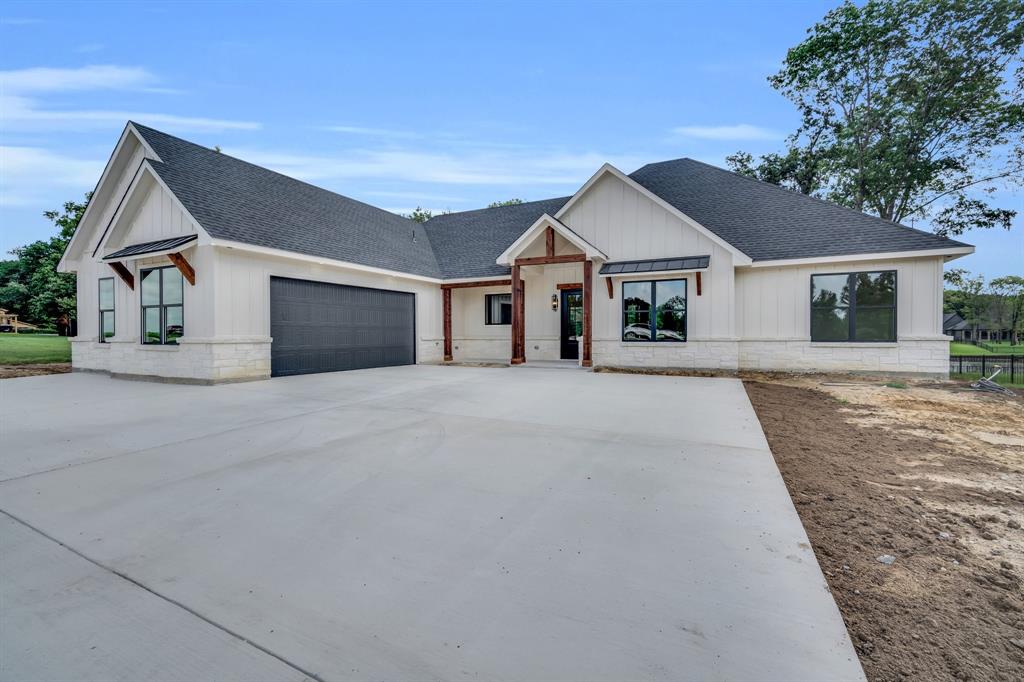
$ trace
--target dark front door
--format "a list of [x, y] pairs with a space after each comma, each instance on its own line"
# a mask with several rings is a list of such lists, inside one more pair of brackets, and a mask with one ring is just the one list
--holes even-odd
[[270, 277], [271, 353], [271, 375], [278, 376], [413, 364], [415, 360], [415, 297], [410, 293], [285, 278]]
[[560, 358], [565, 359], [579, 359], [578, 339], [582, 336], [583, 318], [583, 297], [581, 289], [561, 290], [561, 315]]

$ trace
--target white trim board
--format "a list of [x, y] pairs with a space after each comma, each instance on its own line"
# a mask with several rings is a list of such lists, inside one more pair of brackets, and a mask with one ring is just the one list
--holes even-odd
[[546, 213], [539, 218], [497, 258], [495, 262], [500, 265], [510, 266], [515, 258], [545, 229], [550, 226], [556, 232], [585, 254], [586, 258], [593, 259], [608, 260], [607, 256], [598, 248], [584, 239], [559, 220]]
[[971, 246], [909, 251], [872, 253], [855, 254], [836, 256], [826, 256], [792, 259], [787, 259], [756, 261], [748, 265], [752, 268], [780, 267], [810, 264], [817, 264], [858, 261], [886, 260], [943, 256], [947, 256], [946, 260], [952, 260], [975, 252], [975, 247]]

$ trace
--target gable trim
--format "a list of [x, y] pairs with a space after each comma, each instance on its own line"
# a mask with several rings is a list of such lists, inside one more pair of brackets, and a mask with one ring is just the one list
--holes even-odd
[[559, 210], [554, 217], [559, 219], [602, 177], [607, 174], [612, 175], [680, 220], [685, 224], [698, 232], [732, 254], [736, 265], [748, 265], [753, 262], [752, 258], [707, 228], [632, 179], [609, 163], [605, 163]]
[[114, 162], [120, 154], [130, 133], [134, 136], [137, 142], [144, 148], [146, 156], [160, 160], [159, 156], [140, 133], [136, 129], [130, 120], [125, 126], [118, 140], [105, 165], [100, 177], [93, 189], [89, 201], [76, 229], [65, 249], [57, 266], [57, 271], [66, 272], [66, 257], [76, 247], [80, 238], [81, 226], [88, 224], [88, 219], [95, 211], [94, 207], [96, 203], [95, 198], [97, 193], [108, 179]]
[[791, 266], [796, 265], [859, 261], [886, 260], [932, 257], [943, 256], [946, 262], [975, 252], [975, 247], [970, 246], [936, 249], [852, 254], [846, 255], [811, 257], [795, 259], [785, 259], [756, 261], [748, 265], [753, 268]]
[[509, 266], [522, 250], [547, 227], [551, 227], [571, 244], [583, 252], [588, 259], [608, 260], [608, 256], [595, 246], [576, 233], [563, 223], [550, 215], [546, 213], [539, 218], [494, 261], [499, 265]]
[[210, 236], [202, 226], [188, 210], [180, 200], [161, 178], [149, 159], [144, 159], [121, 199], [117, 209], [105, 229], [92, 254], [94, 259], [106, 245], [113, 232], [113, 228], [122, 218], [129, 199], [138, 188], [143, 178], [148, 176], [153, 182], [170, 196], [175, 206], [196, 226], [197, 234], [204, 243], [209, 241]]

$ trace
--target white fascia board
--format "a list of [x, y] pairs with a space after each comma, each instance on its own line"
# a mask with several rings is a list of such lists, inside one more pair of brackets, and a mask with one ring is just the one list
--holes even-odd
[[496, 264], [509, 266], [517, 255], [535, 238], [539, 235], [542, 230], [550, 226], [564, 238], [581, 251], [589, 258], [593, 259], [608, 260], [607, 256], [599, 249], [585, 240], [560, 221], [546, 213], [539, 218], [496, 259]]
[[[284, 258], [306, 262], [399, 278], [407, 279], [441, 285], [442, 279], [407, 273], [333, 259], [325, 257], [303, 254], [286, 250], [260, 246], [228, 240], [214, 239], [208, 243], [214, 247], [237, 250], [261, 255]], [[455, 280], [443, 280], [449, 282]]]
[[493, 276], [479, 277], [446, 278], [440, 282], [443, 284], [456, 284], [480, 282], [498, 282], [510, 279], [511, 275], [509, 272], [509, 274]]
[[748, 266], [754, 268], [792, 266], [841, 262], [865, 261], [933, 257], [944, 256], [946, 261], [974, 253], [976, 247], [970, 246], [939, 249], [856, 254], [837, 256], [828, 256], [793, 259], [786, 259], [757, 261], [752, 263]]
[[570, 199], [555, 215], [555, 219], [560, 219], [603, 175], [610, 174], [675, 216], [687, 225], [732, 254], [735, 265], [748, 265], [752, 263], [752, 258], [725, 240], [629, 177], [621, 171], [610, 164], [605, 163]]
[[[129, 122], [122, 131], [117, 143], [111, 153], [100, 177], [93, 189], [91, 197], [95, 198], [99, 190], [108, 179], [114, 162], [120, 154], [130, 134], [134, 136], [141, 146], [146, 149], [147, 154], [159, 160], [159, 157], [133, 125]], [[66, 257], [77, 245], [82, 230], [76, 229], [63, 254], [57, 266], [57, 270], [61, 272], [67, 272]], [[95, 201], [90, 199], [79, 222], [79, 226], [88, 225], [88, 219], [95, 210]]]

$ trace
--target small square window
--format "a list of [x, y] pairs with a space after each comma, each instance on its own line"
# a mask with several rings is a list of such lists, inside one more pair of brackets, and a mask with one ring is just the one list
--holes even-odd
[[489, 294], [485, 296], [485, 324], [490, 325], [511, 325], [512, 315], [512, 306], [511, 293], [507, 294]]

